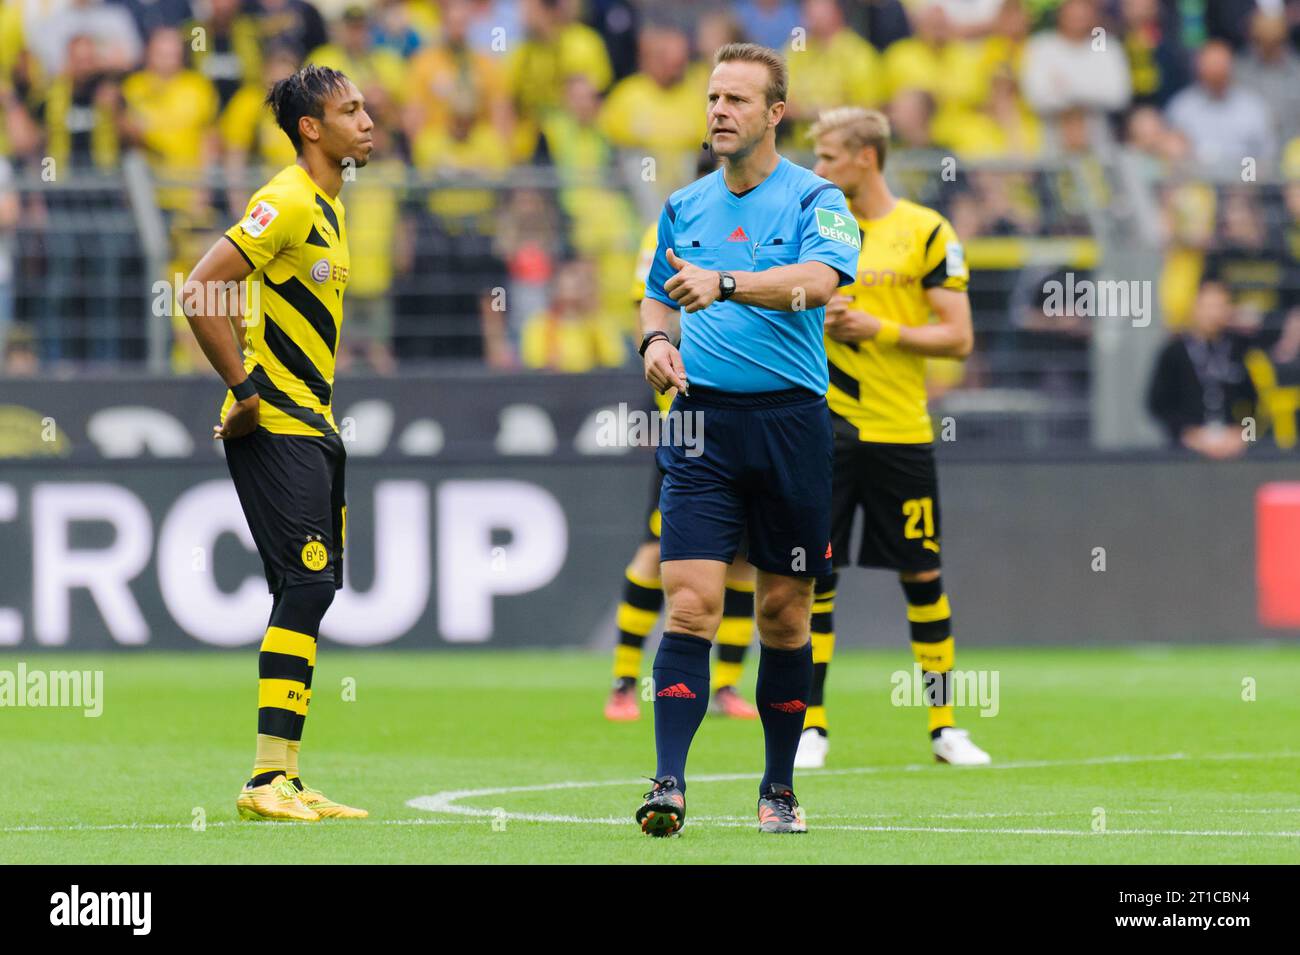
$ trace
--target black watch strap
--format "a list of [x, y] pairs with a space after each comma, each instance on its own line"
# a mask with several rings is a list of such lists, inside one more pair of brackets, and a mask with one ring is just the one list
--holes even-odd
[[246, 377], [243, 381], [231, 387], [230, 390], [236, 401], [242, 401], [258, 393], [255, 386], [250, 377]]
[[735, 291], [735, 281], [734, 276], [729, 272], [719, 271], [719, 300], [724, 301], [729, 300]]
[[641, 343], [639, 350], [640, 357], [644, 357], [648, 345], [657, 339], [661, 338], [671, 343], [671, 339], [667, 333], [661, 330], [655, 330], [645, 334]]

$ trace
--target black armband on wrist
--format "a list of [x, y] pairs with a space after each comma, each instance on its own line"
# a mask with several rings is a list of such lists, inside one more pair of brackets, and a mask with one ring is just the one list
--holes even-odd
[[258, 393], [255, 386], [250, 377], [247, 377], [241, 382], [229, 388], [236, 401], [242, 401]]

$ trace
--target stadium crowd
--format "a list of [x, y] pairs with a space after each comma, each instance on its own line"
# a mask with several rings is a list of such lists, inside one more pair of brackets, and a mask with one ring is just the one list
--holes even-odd
[[[29, 374], [60, 361], [139, 361], [144, 338], [130, 314], [148, 311], [128, 287], [119, 303], [103, 303], [105, 285], [142, 268], [132, 241], [86, 242], [83, 231], [126, 198], [15, 188], [18, 181], [89, 181], [138, 153], [149, 165], [170, 246], [169, 274], [186, 268], [217, 231], [239, 216], [252, 189], [294, 154], [263, 102], [267, 85], [308, 61], [340, 67], [359, 84], [376, 124], [376, 160], [345, 192], [353, 265], [342, 367], [392, 373], [401, 362], [447, 358], [570, 372], [622, 364], [633, 356], [629, 287], [640, 236], [667, 194], [694, 176], [704, 132], [704, 93], [713, 49], [733, 39], [748, 38], [786, 51], [792, 79], [780, 147], [798, 156], [819, 109], [853, 103], [885, 110], [903, 161], [895, 171], [902, 193], [943, 210], [970, 248], [979, 343], [964, 383], [1085, 392], [1088, 324], [1045, 316], [1040, 303], [1045, 274], [1013, 240], [1087, 236], [1111, 197], [1107, 168], [1118, 157], [1137, 168], [1157, 199], [1159, 241], [1168, 249], [1158, 291], [1168, 325], [1192, 325], [1198, 290], [1209, 280], [1228, 292], [1232, 329], [1286, 343], [1296, 339], [1300, 278], [1300, 0], [742, 0], [737, 3], [612, 0], [196, 0], [13, 0], [0, 7], [0, 328], [4, 374]], [[1071, 171], [977, 171], [935, 174], [948, 156], [963, 160], [1072, 159]], [[172, 362], [178, 373], [203, 367], [186, 335], [176, 334]], [[1086, 273], [1097, 257], [1085, 250], [1070, 267]], [[963, 373], [935, 376], [940, 391]]]

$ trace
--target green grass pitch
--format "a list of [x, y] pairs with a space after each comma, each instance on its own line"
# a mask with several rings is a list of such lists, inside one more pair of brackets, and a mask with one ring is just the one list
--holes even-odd
[[[304, 778], [337, 799], [370, 809], [369, 821], [289, 825], [237, 822], [233, 800], [251, 765], [256, 695], [256, 652], [0, 656], [0, 669], [103, 669], [105, 706], [99, 719], [60, 709], [0, 708], [0, 863], [252, 863], [275, 859], [317, 863], [752, 862], [1150, 863], [1293, 862], [1300, 858], [1299, 646], [1269, 644], [1202, 648], [1044, 649], [958, 649], [958, 667], [1000, 672], [1000, 712], [990, 719], [959, 709], [958, 720], [995, 759], [992, 768], [956, 769], [931, 762], [923, 710], [891, 706], [889, 674], [912, 665], [908, 650], [843, 652], [835, 658], [829, 691], [832, 748], [827, 770], [798, 774], [794, 783], [811, 825], [808, 836], [759, 836], [753, 812], [763, 748], [759, 724], [706, 719], [691, 753], [687, 827], [678, 839], [643, 837], [631, 819], [654, 765], [650, 706], [637, 724], [610, 725], [601, 718], [609, 664], [606, 654], [575, 652], [320, 652], [303, 752]], [[1245, 678], [1255, 680], [1255, 700], [1242, 700]], [[354, 679], [356, 700], [344, 702], [342, 686]], [[743, 689], [752, 692], [753, 653]], [[201, 832], [192, 824], [198, 809], [207, 823]], [[407, 805], [422, 796], [433, 811]]]

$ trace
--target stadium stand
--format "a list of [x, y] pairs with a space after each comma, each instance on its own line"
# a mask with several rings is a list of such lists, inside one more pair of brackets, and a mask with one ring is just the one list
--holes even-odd
[[[932, 363], [936, 411], [960, 410], [988, 440], [1034, 447], [1095, 443], [1114, 376], [1138, 406], [1163, 337], [1125, 338], [1142, 357], [1110, 368], [1093, 318], [1052, 309], [1048, 290], [1065, 282], [1154, 281], [1154, 324], [1178, 335], [1204, 281], [1223, 283], [1261, 396], [1300, 380], [1300, 161], [1299, 32], [1282, 13], [1216, 2], [1053, 0], [865, 0], [746, 0], [736, 4], [599, 0], [383, 0], [374, 4], [296, 0], [24, 0], [0, 11], [0, 374], [11, 376], [121, 370], [187, 375], [205, 368], [182, 320], [170, 320], [165, 287], [231, 221], [268, 172], [292, 160], [292, 149], [262, 103], [266, 86], [307, 60], [339, 67], [359, 82], [376, 123], [376, 159], [346, 191], [354, 262], [342, 372], [385, 375], [444, 363], [571, 372], [625, 366], [634, 357], [635, 313], [625, 294], [640, 235], [667, 194], [691, 178], [704, 128], [702, 103], [712, 49], [736, 37], [781, 44], [791, 64], [791, 104], [780, 147], [795, 159], [811, 162], [804, 133], [819, 108], [853, 102], [886, 110], [896, 137], [889, 173], [899, 193], [941, 209], [968, 247], [978, 346], [968, 364]], [[1287, 416], [1285, 390], [1262, 417]]]

